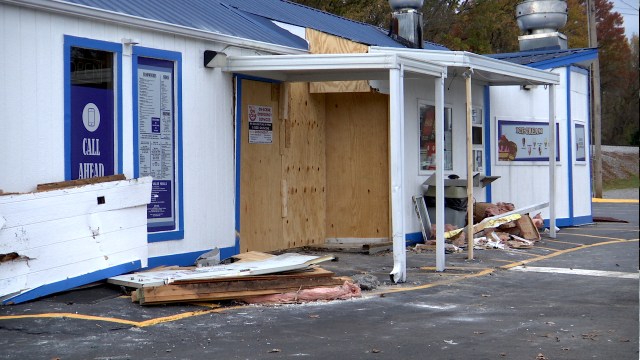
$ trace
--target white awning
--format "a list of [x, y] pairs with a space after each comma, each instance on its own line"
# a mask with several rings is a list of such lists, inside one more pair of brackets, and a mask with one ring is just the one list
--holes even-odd
[[402, 54], [384, 53], [370, 54], [326, 54], [292, 55], [244, 56], [228, 56], [227, 64], [222, 71], [282, 81], [293, 82], [349, 81], [354, 80], [389, 80], [389, 70], [403, 68], [406, 76], [410, 78], [419, 77], [431, 78], [438, 77], [446, 77], [447, 72], [446, 66], [407, 55]]
[[559, 75], [551, 72], [492, 58], [468, 52], [460, 51], [425, 50], [421, 49], [401, 49], [382, 47], [370, 47], [370, 52], [375, 54], [386, 53], [395, 53], [437, 63], [448, 67], [449, 77], [454, 73], [461, 75], [469, 69], [473, 69], [475, 79], [494, 86], [505, 85], [559, 85]]

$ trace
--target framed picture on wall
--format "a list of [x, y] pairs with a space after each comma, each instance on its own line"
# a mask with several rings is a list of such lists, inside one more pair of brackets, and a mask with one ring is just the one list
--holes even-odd
[[586, 152], [585, 145], [586, 147], [585, 134], [585, 128], [584, 124], [574, 123], [574, 138], [575, 158], [577, 162], [586, 162]]

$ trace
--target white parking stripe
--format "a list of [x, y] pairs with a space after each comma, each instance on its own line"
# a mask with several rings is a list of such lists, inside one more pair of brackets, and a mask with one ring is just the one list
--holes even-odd
[[621, 272], [613, 271], [588, 270], [582, 269], [563, 268], [547, 267], [540, 267], [520, 266], [511, 268], [511, 270], [526, 272], [532, 272], [549, 273], [568, 274], [588, 276], [608, 277], [615, 278], [622, 278], [639, 279], [640, 277], [638, 273]]

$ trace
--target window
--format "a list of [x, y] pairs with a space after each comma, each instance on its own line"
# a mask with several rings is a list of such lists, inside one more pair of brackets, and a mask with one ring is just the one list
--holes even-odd
[[181, 147], [181, 71], [181, 54], [178, 53], [138, 47], [134, 47], [133, 54], [134, 136], [134, 176], [149, 176], [153, 178], [151, 203], [147, 206], [147, 229], [150, 234], [149, 241], [175, 240], [184, 238], [183, 225]]
[[585, 129], [585, 125], [582, 123], [574, 123], [574, 134], [575, 152], [576, 152], [575, 156], [575, 160], [578, 162], [586, 163], [586, 146]]
[[[420, 171], [431, 171], [435, 170], [436, 139], [435, 124], [435, 106], [427, 103], [419, 102], [419, 122], [420, 128], [419, 132], [420, 160]], [[444, 147], [443, 151], [444, 159], [444, 170], [452, 170], [452, 109], [449, 107], [444, 107]]]
[[472, 108], [472, 141], [473, 169], [474, 172], [483, 172], [483, 142], [484, 136], [482, 110], [481, 108]]
[[122, 171], [121, 145], [121, 106], [119, 86], [121, 77], [119, 65], [121, 61], [121, 45], [112, 43], [68, 36], [64, 36], [65, 92], [65, 179], [71, 180], [113, 175]]

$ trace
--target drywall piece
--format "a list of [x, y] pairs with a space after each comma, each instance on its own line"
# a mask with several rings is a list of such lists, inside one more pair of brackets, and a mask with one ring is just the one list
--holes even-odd
[[152, 286], [158, 286], [188, 280], [229, 278], [270, 274], [288, 271], [305, 269], [312, 265], [333, 259], [333, 256], [326, 256], [322, 257], [302, 255], [293, 253], [287, 253], [262, 260], [235, 262], [230, 264], [184, 269], [172, 269], [156, 271], [150, 271], [111, 277], [107, 281], [114, 284], [137, 288]]
[[6, 222], [0, 230], [0, 254], [16, 253], [20, 256], [0, 264], [0, 295], [4, 304], [23, 302], [115, 275], [135, 270], [147, 266], [147, 217], [146, 205], [150, 202], [152, 181], [151, 177], [136, 179], [104, 182], [54, 190], [4, 196], [0, 198], [0, 210]]

